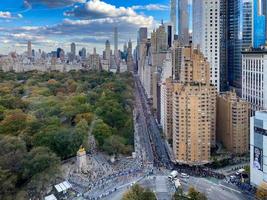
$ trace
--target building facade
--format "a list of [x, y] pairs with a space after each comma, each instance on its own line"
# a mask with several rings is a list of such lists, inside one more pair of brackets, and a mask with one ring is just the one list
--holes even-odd
[[118, 28], [116, 27], [114, 27], [114, 54], [117, 58], [118, 56]]
[[179, 40], [180, 40], [182, 44], [186, 45], [189, 44], [189, 1], [187, 0], [179, 0], [178, 3], [178, 32]]
[[264, 10], [263, 10], [265, 5], [262, 3], [267, 0], [254, 0], [253, 3], [253, 38], [252, 36], [253, 47], [256, 48], [260, 47], [261, 45], [265, 45], [266, 35], [266, 16], [264, 16]]
[[171, 78], [167, 78], [161, 85], [161, 122], [162, 128], [164, 135], [167, 140], [172, 140], [173, 136], [172, 132], [173, 132], [173, 120], [172, 110], [173, 106], [172, 105], [173, 99], [172, 94], [173, 96], [173, 81]]
[[170, 10], [170, 16], [171, 26], [172, 24], [174, 34], [176, 34], [177, 30], [177, 0], [171, 0], [170, 3], [170, 7], [171, 5]]
[[220, 42], [221, 32], [220, 27], [221, 29], [220, 22], [220, 0], [194, 0], [193, 3], [193, 41], [195, 46], [199, 46], [201, 51], [208, 60], [210, 64], [210, 83], [216, 87], [218, 92], [220, 91]]
[[100, 58], [99, 54], [96, 53], [96, 48], [94, 48], [93, 54], [90, 54], [89, 57], [89, 68], [95, 70], [100, 70], [100, 65], [101, 67], [100, 62]]
[[250, 176], [251, 184], [255, 186], [260, 186], [265, 183], [266, 185], [267, 183], [267, 112], [265, 111], [257, 111], [254, 117], [251, 117], [250, 122]]
[[227, 92], [217, 96], [217, 114], [216, 135], [217, 141], [221, 142], [226, 149], [228, 151], [234, 154], [243, 154], [248, 152], [249, 146], [249, 105], [246, 101], [242, 100], [237, 95], [235, 92]]
[[267, 109], [267, 50], [265, 49], [250, 49], [250, 50], [242, 52], [242, 98], [249, 102], [251, 104], [251, 108], [254, 112], [258, 110]]
[[181, 46], [177, 44], [172, 49], [172, 62], [174, 79], [184, 83], [191, 82], [196, 82], [205, 83], [209, 85], [210, 83], [210, 65], [206, 58], [204, 56], [200, 51], [200, 49], [194, 49], [193, 45]]
[[[177, 83], [174, 84], [173, 101], [173, 149], [175, 160], [179, 163], [187, 164], [192, 165], [201, 165], [210, 162], [211, 154], [211, 137], [215, 137], [215, 128], [213, 123], [214, 118], [216, 121], [216, 89], [215, 87], [199, 83], [191, 83], [185, 84]], [[211, 105], [215, 105], [214, 107]]]
[[228, 53], [228, 79], [230, 87], [233, 87], [237, 89], [238, 93], [241, 93], [242, 81], [242, 69], [241, 71], [242, 63], [242, 57], [241, 52], [252, 47], [257, 48], [265, 44], [266, 34], [265, 30], [266, 30], [265, 24], [264, 7], [266, 2], [262, 0], [247, 0], [243, 1], [237, 0], [227, 1], [227, 19], [228, 35], [227, 39], [228, 47], [227, 45]]

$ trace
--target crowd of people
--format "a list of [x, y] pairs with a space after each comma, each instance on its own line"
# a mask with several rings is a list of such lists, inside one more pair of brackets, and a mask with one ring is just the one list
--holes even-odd
[[211, 177], [219, 179], [224, 179], [225, 177], [224, 175], [213, 171], [212, 169], [206, 167], [198, 166], [179, 165], [178, 165], [177, 165], [173, 168], [176, 170], [180, 173], [185, 173], [191, 176], [202, 177]]

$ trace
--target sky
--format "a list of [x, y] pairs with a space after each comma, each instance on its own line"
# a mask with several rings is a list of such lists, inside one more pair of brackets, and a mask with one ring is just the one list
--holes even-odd
[[119, 43], [120, 47], [130, 39], [136, 42], [136, 34], [139, 27], [148, 27], [149, 30], [153, 30], [162, 21], [169, 21], [169, 0], [0, 0], [0, 54], [7, 54], [11, 51], [15, 51], [19, 53], [26, 51], [28, 40], [32, 41], [34, 50], [41, 49], [47, 52], [54, 50], [59, 47], [63, 48], [66, 52], [70, 52], [70, 43], [75, 42], [78, 50], [84, 47], [91, 53], [95, 46], [100, 53], [103, 50], [105, 41], [108, 40], [113, 44], [113, 29], [117, 25], [119, 33]]

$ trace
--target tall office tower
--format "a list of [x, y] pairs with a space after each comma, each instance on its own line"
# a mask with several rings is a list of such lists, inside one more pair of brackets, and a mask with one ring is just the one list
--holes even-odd
[[31, 41], [28, 41], [27, 46], [27, 53], [28, 57], [30, 57], [31, 59], [32, 55], [32, 45]]
[[227, 61], [228, 63], [227, 48], [227, 44], [228, 46], [227, 39], [228, 35], [227, 14], [227, 10], [228, 0], [221, 0], [220, 3], [220, 30], [221, 34], [220, 39], [220, 91], [227, 91], [228, 89], [228, 66]]
[[171, 0], [170, 3], [171, 8], [170, 9], [170, 20], [173, 27], [173, 33], [176, 34], [177, 30], [177, 25], [176, 27], [177, 23], [177, 0]]
[[117, 56], [118, 54], [118, 29], [116, 26], [114, 29], [114, 55]]
[[127, 43], [125, 41], [123, 48], [123, 52], [127, 53]]
[[141, 27], [141, 29], [140, 27], [138, 31], [137, 42], [138, 44], [143, 41], [147, 39], [147, 28], [145, 27]]
[[86, 49], [84, 48], [82, 48], [80, 54], [81, 58], [85, 59], [86, 57]]
[[265, 45], [266, 35], [266, 18], [263, 13], [263, 2], [267, 0], [254, 0], [253, 3], [253, 35], [252, 40], [254, 49], [255, 48], [257, 48], [263, 45]]
[[130, 39], [128, 43], [127, 56], [127, 63], [128, 71], [133, 71], [134, 69], [134, 65], [132, 51], [132, 43]]
[[193, 0], [193, 37], [194, 45], [198, 46], [199, 44], [201, 52], [203, 52], [204, 56], [207, 57], [210, 64], [210, 81], [217, 89], [217, 91], [220, 91], [220, 35], [221, 37], [220, 28], [220, 0]]
[[152, 64], [151, 57], [151, 43], [150, 39], [148, 39], [145, 41], [143, 40], [140, 44], [140, 58], [138, 62], [138, 74], [140, 78], [140, 80], [143, 86], [148, 97], [149, 98], [151, 98], [152, 93], [151, 90], [151, 79], [152, 81], [151, 74], [151, 62]]
[[71, 53], [73, 56], [74, 58], [76, 55], [76, 44], [75, 43], [71, 43]]
[[161, 24], [158, 29], [154, 30], [151, 34], [151, 41], [152, 53], [159, 53], [163, 51], [166, 51], [167, 49], [167, 40], [165, 28], [163, 24]]
[[266, 169], [267, 163], [267, 130], [267, 111], [257, 111], [254, 117], [251, 117], [250, 124], [250, 179], [251, 185], [258, 187], [260, 187], [265, 184], [266, 186], [267, 182], [267, 167]]
[[96, 53], [96, 48], [94, 48], [93, 54], [90, 54], [89, 57], [89, 65], [90, 69], [96, 70], [100, 70], [100, 58], [99, 54]]
[[64, 49], [58, 48], [57, 49], [57, 58], [61, 57], [60, 56], [60, 52]]
[[106, 40], [105, 47], [105, 54], [104, 55], [106, 56], [103, 58], [110, 61], [111, 51], [110, 44], [109, 40]]
[[[266, 23], [267, 25], [267, 1], [263, 0], [262, 2], [263, 8], [263, 14], [266, 18], [265, 24]], [[267, 26], [266, 24], [265, 31], [266, 29], [265, 34], [267, 40]]]
[[140, 28], [139, 29], [137, 35], [137, 41], [136, 52], [136, 56], [137, 72], [139, 69], [139, 62], [141, 58], [141, 43], [146, 41], [147, 39], [147, 29], [146, 27], [142, 27]]
[[228, 1], [228, 10], [227, 8], [228, 16], [227, 22], [228, 26], [228, 36], [227, 40], [228, 44], [228, 80], [230, 87], [234, 87], [239, 95], [240, 93], [241, 86], [242, 80], [242, 57], [241, 52], [246, 49], [252, 46], [252, 27], [253, 15], [252, 11], [253, 5], [252, 0], [243, 1], [235, 0], [233, 1]]
[[174, 83], [173, 102], [173, 148], [175, 159], [178, 163], [182, 163], [192, 165], [197, 165], [204, 164], [209, 162], [211, 157], [211, 137], [215, 135], [215, 127], [211, 124], [216, 116], [216, 106], [211, 106], [216, 104], [216, 87], [199, 83], [186, 83], [188, 84]]
[[249, 142], [249, 103], [243, 100], [237, 96], [235, 92], [227, 92], [222, 94], [217, 97], [217, 116], [216, 133], [217, 133], [216, 137], [218, 141], [222, 143], [225, 148], [230, 152], [234, 154], [243, 154], [248, 152]]
[[267, 109], [267, 49], [251, 49], [246, 51], [242, 52], [242, 98], [249, 102], [251, 104], [251, 108], [254, 112], [258, 110], [260, 110]]
[[183, 44], [187, 45], [189, 42], [189, 1], [187, 0], [179, 0], [178, 3], [178, 33], [179, 39], [182, 43]]
[[174, 28], [172, 24], [173, 23], [164, 23], [165, 30], [166, 34], [167, 46], [168, 48], [172, 47], [173, 42], [174, 38], [174, 33], [175, 35], [174, 30]]

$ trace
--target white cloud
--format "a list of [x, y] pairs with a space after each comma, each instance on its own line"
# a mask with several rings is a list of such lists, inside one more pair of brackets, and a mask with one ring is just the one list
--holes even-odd
[[148, 11], [154, 10], [161, 11], [168, 10], [169, 8], [169, 6], [168, 5], [158, 4], [150, 4], [146, 5], [135, 5], [131, 7], [132, 9], [137, 10], [150, 10]]
[[36, 40], [42, 40], [46, 38], [44, 36], [32, 35], [28, 33], [17, 33], [15, 34], [9, 34], [9, 37], [14, 39], [17, 40], [26, 41], [31, 40], [35, 41]]
[[11, 19], [12, 18], [12, 14], [10, 12], [6, 12], [0, 11], [0, 18], [5, 19]]
[[117, 7], [113, 5], [104, 2], [100, 0], [91, 0], [87, 2], [78, 6], [75, 6], [72, 10], [65, 12], [65, 16], [72, 17], [74, 17], [84, 19], [90, 19], [109, 18], [130, 17], [135, 17], [140, 16], [145, 17], [139, 14], [138, 14], [134, 11], [132, 7], [127, 7], [129, 8], [123, 7]]
[[21, 14], [16, 15], [19, 17], [17, 18], [23, 18], [23, 15]]
[[0, 11], [0, 19], [6, 19], [6, 20], [10, 19], [23, 18], [23, 15], [21, 14], [12, 14], [11, 12], [7, 11]]

